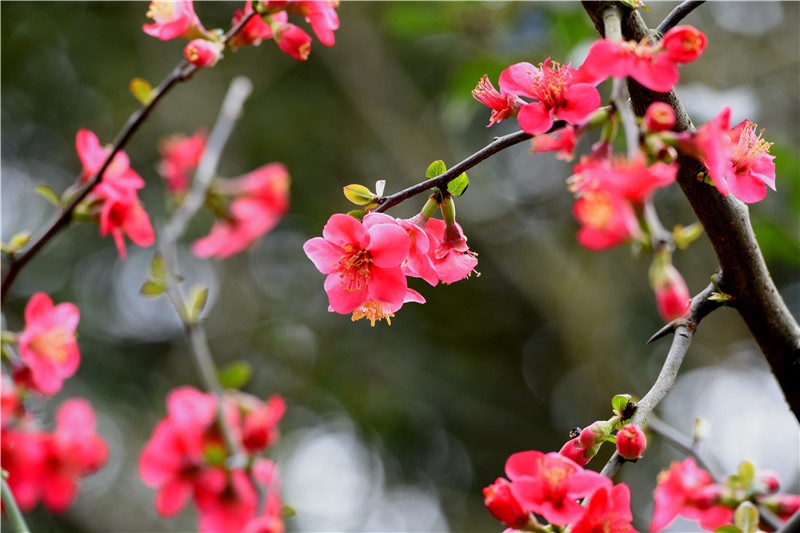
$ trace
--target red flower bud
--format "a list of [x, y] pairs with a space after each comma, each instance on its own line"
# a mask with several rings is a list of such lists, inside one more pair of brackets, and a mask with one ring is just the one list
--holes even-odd
[[704, 34], [692, 26], [685, 25], [683, 26], [677, 26], [667, 31], [661, 43], [666, 53], [667, 57], [676, 63], [688, 63], [693, 61], [702, 54], [705, 48], [707, 39]]
[[648, 107], [644, 117], [644, 125], [646, 129], [652, 132], [657, 132], [671, 130], [675, 124], [675, 112], [669, 104], [662, 102], [655, 102]]
[[576, 437], [566, 442], [559, 452], [559, 454], [572, 460], [580, 466], [585, 466], [595, 454], [590, 452], [590, 449], [582, 446], [580, 442], [580, 437]]
[[493, 516], [511, 528], [518, 529], [523, 527], [529, 520], [529, 514], [516, 499], [511, 492], [511, 483], [503, 478], [498, 478], [495, 483], [483, 489], [484, 499], [484, 503]]
[[616, 442], [617, 450], [622, 457], [627, 460], [636, 460], [642, 457], [646, 447], [646, 438], [642, 430], [636, 424], [628, 424], [619, 431], [616, 436]]
[[222, 44], [204, 39], [194, 39], [188, 43], [184, 49], [184, 56], [187, 61], [200, 68], [210, 67], [215, 65], [221, 56], [222, 48]]

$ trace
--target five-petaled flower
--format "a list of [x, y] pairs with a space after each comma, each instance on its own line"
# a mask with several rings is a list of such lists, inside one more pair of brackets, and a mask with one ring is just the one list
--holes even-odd
[[501, 90], [499, 91], [495, 88], [489, 79], [488, 75], [484, 75], [472, 91], [472, 96], [478, 101], [491, 109], [490, 121], [487, 127], [510, 117], [516, 116], [519, 111], [526, 103], [516, 95], [505, 90], [501, 78]]
[[196, 168], [205, 149], [207, 133], [201, 129], [190, 137], [175, 135], [165, 138], [158, 147], [162, 157], [157, 169], [159, 173], [164, 179], [170, 194], [181, 196], [186, 192], [190, 183], [190, 173]]
[[75, 305], [70, 303], [62, 303], [54, 306], [51, 298], [47, 294], [39, 292], [33, 295], [25, 308], [25, 328], [18, 336], [19, 350], [22, 361], [30, 370], [31, 384], [34, 389], [45, 394], [55, 394], [60, 390], [64, 379], [74, 374], [79, 365], [80, 355], [75, 335], [80, 316], [79, 311]]
[[503, 71], [500, 76], [500, 89], [504, 92], [536, 100], [524, 106], [519, 110], [518, 119], [521, 128], [530, 134], [537, 135], [547, 132], [553, 125], [555, 119], [561, 119], [571, 124], [578, 125], [599, 108], [601, 100], [595, 85], [581, 81], [577, 75], [577, 70], [568, 65], [563, 66], [547, 58], [539, 67], [525, 62], [514, 64]]
[[178, 37], [189, 38], [200, 37], [206, 33], [194, 10], [192, 0], [152, 0], [146, 15], [155, 22], [143, 25], [143, 31], [147, 34], [162, 40], [170, 40]]

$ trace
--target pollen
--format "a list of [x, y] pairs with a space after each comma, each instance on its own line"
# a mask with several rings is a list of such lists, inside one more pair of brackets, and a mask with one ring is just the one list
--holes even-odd
[[370, 322], [371, 327], [374, 327], [376, 322], [385, 319], [388, 325], [391, 325], [391, 319], [394, 315], [386, 304], [376, 301], [367, 301], [354, 311], [351, 320], [356, 321], [366, 317]]
[[58, 327], [40, 333], [34, 337], [30, 344], [30, 348], [35, 352], [47, 358], [57, 362], [62, 363], [66, 360], [70, 350], [69, 349], [73, 339], [72, 335], [66, 328]]

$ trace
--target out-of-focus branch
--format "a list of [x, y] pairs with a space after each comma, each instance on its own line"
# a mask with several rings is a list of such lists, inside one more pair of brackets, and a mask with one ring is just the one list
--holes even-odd
[[674, 27], [693, 11], [696, 8], [703, 4], [706, 0], [688, 0], [683, 2], [679, 5], [671, 12], [667, 16], [659, 25], [657, 29], [662, 35], [670, 29]]
[[[102, 180], [103, 176], [114, 158], [126, 145], [163, 97], [177, 84], [190, 78], [198, 68], [183, 59], [152, 92], [148, 103], [134, 112], [129, 118], [113, 142], [112, 147], [101, 167], [73, 197], [70, 201], [39, 234], [20, 252], [6, 255], [5, 262], [7, 267], [2, 277], [2, 286], [0, 290], [0, 302], [5, 303], [11, 286], [25, 265], [38, 254], [47, 243], [70, 224], [74, 210]], [[221, 38], [221, 42], [225, 43], [239, 31], [257, 13], [253, 13], [245, 16]]]
[[30, 530], [16, 502], [5, 477], [1, 476], [2, 478], [2, 501], [6, 512], [15, 532], [20, 533], [30, 533]]
[[[238, 77], [231, 82], [216, 123], [209, 136], [205, 151], [196, 171], [191, 191], [161, 233], [160, 248], [164, 264], [164, 281], [167, 294], [172, 304], [183, 322], [199, 374], [207, 389], [215, 398], [217, 405], [216, 417], [228, 449], [233, 457], [232, 464], [243, 467], [246, 463], [246, 456], [232, 435], [232, 431], [225, 420], [222, 390], [203, 326], [197, 319], [193, 319], [187, 309], [186, 299], [180, 290], [177, 263], [177, 241], [183, 234], [189, 222], [202, 206], [216, 171], [221, 153], [241, 112], [244, 102], [252, 91], [252, 85], [248, 78]], [[253, 484], [257, 490], [259, 485]]]
[[[687, 315], [672, 326], [674, 333], [673, 341], [663, 366], [655, 382], [638, 404], [631, 421], [642, 427], [658, 404], [674, 386], [680, 368], [692, 340], [693, 335], [701, 318], [710, 312], [709, 308], [708, 297], [716, 286], [713, 282], [703, 291], [693, 298]], [[613, 477], [625, 461], [616, 451], [603, 468], [601, 473], [608, 477]]]
[[[714, 249], [724, 276], [719, 289], [733, 297], [729, 305], [737, 309], [766, 358], [795, 416], [800, 420], [800, 328], [787, 307], [772, 280], [750, 224], [747, 206], [731, 196], [724, 197], [714, 188], [696, 179], [698, 172], [704, 169], [701, 162], [681, 154], [678, 160], [680, 169], [677, 180], [703, 227]], [[639, 41], [645, 37], [657, 42], [660, 34], [647, 28], [639, 13], [616, 2], [583, 2], [582, 4], [600, 33], [604, 35], [603, 14], [610, 5], [617, 5], [622, 14], [622, 33], [624, 38]], [[659, 93], [648, 90], [633, 80], [628, 80], [628, 87], [632, 106], [637, 116], [642, 116], [650, 104], [656, 101], [662, 101], [672, 105], [676, 115], [675, 132], [689, 131], [693, 129], [692, 123], [675, 92]]]

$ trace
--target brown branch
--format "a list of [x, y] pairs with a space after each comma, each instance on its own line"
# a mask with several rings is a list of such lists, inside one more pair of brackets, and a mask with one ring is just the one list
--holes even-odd
[[[70, 224], [74, 210], [102, 180], [103, 176], [116, 154], [121, 151], [161, 100], [175, 85], [190, 78], [197, 68], [183, 59], [152, 92], [150, 101], [131, 115], [114, 141], [111, 150], [100, 168], [53, 219], [38, 236], [29, 243], [21, 253], [8, 254], [6, 260], [7, 268], [2, 277], [2, 286], [0, 290], [0, 303], [4, 303], [15, 280], [25, 265], [39, 253], [47, 243]], [[221, 42], [225, 43], [243, 28], [244, 26], [256, 12], [245, 16], [221, 38]]]
[[657, 29], [662, 35], [670, 29], [674, 27], [696, 8], [705, 3], [705, 0], [687, 0], [678, 5], [659, 25]]
[[[700, 162], [682, 154], [678, 160], [680, 167], [678, 182], [704, 229], [715, 251], [723, 276], [719, 289], [735, 298], [729, 304], [739, 312], [768, 362], [795, 416], [800, 420], [800, 328], [787, 307], [772, 280], [750, 224], [748, 207], [731, 196], [724, 197], [714, 188], [696, 179], [697, 173], [704, 168]], [[645, 37], [657, 42], [660, 33], [647, 28], [639, 13], [614, 2], [583, 2], [584, 7], [599, 32], [603, 34], [603, 13], [610, 5], [618, 5], [622, 14], [622, 33], [625, 38], [638, 41]], [[651, 102], [662, 101], [672, 105], [676, 115], [675, 131], [692, 131], [693, 125], [675, 92], [656, 93], [645, 88], [633, 80], [629, 80], [628, 87], [633, 109], [637, 116], [642, 116]]]

